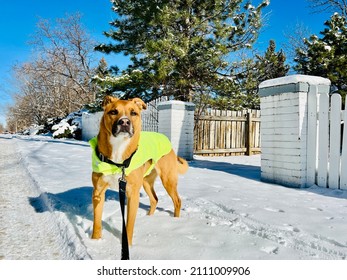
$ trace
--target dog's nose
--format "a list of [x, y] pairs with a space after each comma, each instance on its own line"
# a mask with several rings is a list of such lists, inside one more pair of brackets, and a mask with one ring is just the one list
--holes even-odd
[[119, 120], [117, 124], [123, 127], [129, 127], [130, 125], [130, 120], [127, 118], [126, 117], [119, 119]]

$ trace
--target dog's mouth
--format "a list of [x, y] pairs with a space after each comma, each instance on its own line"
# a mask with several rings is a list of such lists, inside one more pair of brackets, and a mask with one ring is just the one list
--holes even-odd
[[130, 120], [126, 117], [122, 117], [124, 118], [121, 118], [116, 122], [113, 124], [112, 129], [112, 133], [114, 137], [118, 136], [119, 135], [124, 134], [130, 137], [132, 137], [134, 133], [132, 124]]

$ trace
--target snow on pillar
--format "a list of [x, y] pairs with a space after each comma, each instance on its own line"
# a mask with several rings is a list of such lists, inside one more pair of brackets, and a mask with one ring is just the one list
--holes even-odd
[[330, 91], [330, 80], [323, 78], [314, 76], [298, 75], [294, 75], [265, 81], [259, 85], [259, 90], [261, 109], [261, 147], [262, 151], [261, 160], [261, 180], [276, 183], [292, 187], [305, 187], [309, 185], [307, 174], [307, 148], [310, 143], [307, 143], [308, 119], [308, 112], [307, 107], [309, 94], [325, 93]]
[[158, 132], [165, 134], [170, 140], [172, 144], [174, 150], [179, 156], [188, 160], [193, 160], [194, 134], [194, 117], [195, 105], [191, 103], [179, 101], [167, 101], [158, 104], [159, 116], [159, 123]]
[[99, 131], [100, 123], [101, 117], [102, 119], [103, 112], [99, 112], [93, 113], [92, 114], [84, 112], [82, 115], [82, 140], [84, 141], [88, 141], [92, 138], [98, 135]]

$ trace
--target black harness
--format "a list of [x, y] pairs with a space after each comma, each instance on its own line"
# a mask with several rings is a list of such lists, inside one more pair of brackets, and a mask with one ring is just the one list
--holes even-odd
[[110, 164], [115, 165], [120, 168], [125, 168], [129, 167], [129, 166], [131, 162], [132, 157], [133, 157], [137, 150], [135, 150], [131, 156], [122, 163], [116, 163], [106, 157], [99, 151], [98, 147], [96, 147], [95, 150], [97, 156], [100, 160], [101, 161]]
[[129, 249], [128, 240], [125, 221], [125, 215], [126, 193], [126, 186], [127, 182], [125, 178], [125, 168], [129, 167], [132, 158], [136, 151], [127, 159], [122, 163], [116, 163], [112, 161], [103, 155], [98, 149], [98, 147], [96, 147], [96, 154], [101, 161], [110, 164], [115, 165], [120, 168], [121, 168], [122, 172], [122, 176], [120, 177], [118, 181], [119, 185], [119, 199], [122, 216], [122, 243], [121, 256], [121, 260], [129, 260], [130, 258], [129, 253]]

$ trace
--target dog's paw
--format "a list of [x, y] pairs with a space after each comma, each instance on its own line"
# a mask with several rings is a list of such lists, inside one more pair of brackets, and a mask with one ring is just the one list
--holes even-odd
[[90, 237], [93, 239], [100, 239], [102, 237], [100, 232], [93, 232], [92, 236]]

